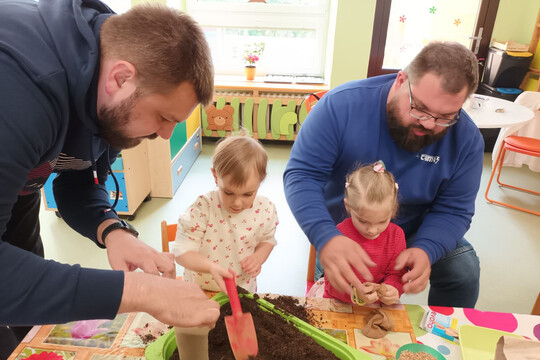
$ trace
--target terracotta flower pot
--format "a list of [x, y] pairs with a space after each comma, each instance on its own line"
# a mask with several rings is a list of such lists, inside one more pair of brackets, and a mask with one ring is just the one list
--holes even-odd
[[256, 72], [256, 67], [254, 66], [245, 66], [245, 70], [246, 80], [254, 80]]

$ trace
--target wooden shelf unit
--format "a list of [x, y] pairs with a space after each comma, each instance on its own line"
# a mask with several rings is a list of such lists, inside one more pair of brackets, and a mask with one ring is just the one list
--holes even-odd
[[166, 140], [157, 138], [148, 142], [148, 151], [149, 167], [151, 182], [151, 197], [172, 198], [198, 156], [202, 150], [201, 133], [200, 125], [201, 121], [201, 112], [200, 107], [197, 107], [186, 121], [176, 125], [174, 132], [170, 139]]
[[[152, 197], [172, 198], [199, 154], [201, 150], [200, 115], [200, 110], [198, 106], [186, 121], [177, 125], [170, 140], [166, 140], [159, 138], [152, 140], [145, 140], [135, 148], [123, 150], [111, 167], [119, 185], [119, 200], [115, 209], [119, 215], [125, 216], [130, 220], [134, 219], [137, 210], [143, 201]], [[42, 191], [45, 209], [57, 212], [57, 207], [52, 190], [54, 175], [49, 177]], [[111, 204], [114, 202], [116, 194], [116, 185], [110, 175], [106, 182], [106, 186]]]
[[[226, 105], [230, 105], [234, 108], [233, 119], [234, 132], [242, 126], [252, 132], [255, 138], [270, 140], [294, 140], [299, 129], [307, 114], [303, 100], [309, 94], [330, 89], [328, 85], [285, 83], [265, 83], [261, 77], [251, 81], [232, 78], [221, 77], [216, 79], [215, 86], [214, 102], [217, 109], [221, 109]], [[207, 113], [203, 110], [201, 114], [203, 136], [212, 137], [226, 137], [230, 132], [223, 130], [208, 130]]]
[[[119, 188], [118, 202], [115, 209], [119, 215], [126, 216], [130, 219], [134, 218], [135, 213], [142, 202], [150, 195], [151, 189], [151, 184], [148, 159], [148, 140], [144, 140], [141, 144], [131, 149], [124, 149], [119, 156], [111, 166], [113, 172], [118, 182]], [[55, 175], [51, 175], [43, 187], [42, 192], [45, 208], [47, 210], [58, 212], [57, 205], [55, 201], [52, 186]], [[116, 196], [116, 186], [112, 177], [113, 176], [109, 176], [105, 184], [108, 192], [111, 205], [114, 203]]]

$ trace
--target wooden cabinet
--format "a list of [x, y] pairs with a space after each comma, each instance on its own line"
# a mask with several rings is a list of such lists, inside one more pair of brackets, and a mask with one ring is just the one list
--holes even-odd
[[152, 197], [172, 198], [198, 156], [202, 150], [200, 123], [200, 107], [197, 107], [186, 121], [177, 125], [170, 139], [166, 140], [158, 138], [148, 142], [148, 156], [150, 169], [151, 187], [151, 193]]
[[[186, 121], [177, 125], [170, 139], [166, 140], [159, 138], [152, 140], [145, 140], [139, 145], [132, 149], [123, 150], [117, 159], [111, 166], [119, 185], [119, 199], [115, 209], [118, 214], [133, 219], [138, 208], [145, 199], [152, 197], [172, 198], [174, 194], [182, 182], [201, 151], [200, 110], [198, 106]], [[46, 210], [58, 211], [52, 189], [52, 181], [56, 175], [51, 175], [45, 185], [42, 191]], [[116, 186], [113, 179], [110, 175], [106, 183], [111, 204], [115, 202]]]
[[[135, 148], [123, 150], [115, 161], [111, 166], [113, 172], [118, 182], [119, 189], [118, 202], [115, 209], [119, 215], [127, 216], [129, 218], [133, 218], [137, 209], [144, 200], [150, 195], [151, 189], [151, 182], [149, 170], [148, 155], [148, 145], [149, 141], [145, 140]], [[55, 177], [55, 173], [49, 177], [42, 190], [46, 210], [58, 211], [57, 206], [52, 189], [52, 182]], [[116, 186], [111, 175], [106, 182], [106, 187], [109, 194], [109, 199], [112, 205], [116, 197]]]

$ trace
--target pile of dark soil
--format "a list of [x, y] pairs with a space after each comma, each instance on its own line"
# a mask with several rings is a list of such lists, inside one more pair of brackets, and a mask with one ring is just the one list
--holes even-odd
[[[329, 360], [338, 358], [329, 351], [320, 346], [310, 337], [299, 331], [293, 324], [288, 322], [279, 315], [262, 310], [254, 299], [240, 298], [243, 312], [248, 312], [252, 315], [256, 330], [259, 349], [258, 356], [252, 359], [265, 360], [306, 360]], [[221, 306], [221, 314], [214, 329], [209, 332], [209, 359], [214, 360], [235, 360], [231, 349], [223, 317], [232, 315], [230, 304], [228, 303]], [[280, 309], [298, 318], [316, 326], [315, 319], [295, 298], [288, 296], [280, 296], [276, 299], [266, 299]], [[179, 359], [176, 351], [171, 360]], [[240, 294], [242, 289], [238, 288]]]
[[264, 297], [262, 298], [275, 305], [277, 309], [279, 309], [304, 321], [311, 324], [316, 326], [317, 322], [315, 318], [311, 312], [307, 311], [306, 307], [300, 304], [296, 298], [289, 296], [280, 295], [276, 298]]

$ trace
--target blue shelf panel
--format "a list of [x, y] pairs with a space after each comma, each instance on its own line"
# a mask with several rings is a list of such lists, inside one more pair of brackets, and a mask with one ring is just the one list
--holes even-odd
[[[128, 212], [129, 208], [128, 203], [124, 173], [120, 172], [115, 172], [115, 175], [118, 181], [119, 185], [120, 196], [117, 204], [115, 210], [118, 212]], [[56, 175], [52, 174], [47, 181], [44, 186], [45, 199], [47, 206], [48, 210], [57, 210], [57, 205], [55, 201], [53, 192], [52, 187], [52, 183]], [[111, 205], [113, 204], [115, 199], [116, 187], [112, 176], [109, 176], [106, 182], [106, 187], [109, 194], [109, 198]]]

